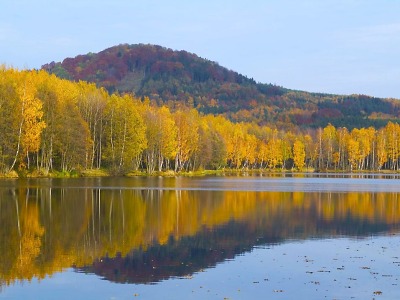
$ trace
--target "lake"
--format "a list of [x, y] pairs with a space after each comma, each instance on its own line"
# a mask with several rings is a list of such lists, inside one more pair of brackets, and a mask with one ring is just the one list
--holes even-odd
[[167, 177], [47, 179], [0, 179], [0, 299], [375, 299], [400, 299], [400, 183], [398, 175], [300, 174], [287, 174], [271, 176]]

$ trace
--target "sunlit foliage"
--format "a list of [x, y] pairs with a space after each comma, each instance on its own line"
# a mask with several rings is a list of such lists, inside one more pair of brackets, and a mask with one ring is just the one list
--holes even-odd
[[144, 170], [149, 174], [166, 171], [177, 172], [228, 168], [232, 169], [289, 170], [341, 170], [353, 171], [389, 169], [395, 171], [399, 169], [400, 147], [400, 125], [390, 122], [383, 128], [355, 128], [350, 131], [343, 127], [336, 127], [331, 124], [314, 130], [297, 127], [285, 131], [275, 126], [260, 126], [254, 123], [233, 122], [222, 116], [205, 115], [190, 106], [180, 105], [172, 109], [165, 105], [159, 106], [148, 98], [139, 99], [128, 94], [109, 94], [106, 90], [85, 82], [73, 83], [42, 71], [23, 71], [1, 68], [0, 76], [0, 174], [15, 171], [22, 175], [28, 174], [47, 175], [52, 172], [78, 172], [91, 169], [104, 169], [115, 174]]

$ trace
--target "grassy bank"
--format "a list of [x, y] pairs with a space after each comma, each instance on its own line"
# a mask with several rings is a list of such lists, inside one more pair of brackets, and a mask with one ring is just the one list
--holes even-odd
[[44, 172], [35, 170], [31, 172], [19, 172], [13, 171], [6, 173], [0, 173], [0, 178], [69, 178], [92, 177], [112, 177], [116, 176], [137, 177], [159, 177], [172, 177], [179, 176], [190, 177], [213, 176], [269, 176], [287, 174], [325, 174], [327, 173], [338, 174], [399, 174], [399, 171], [387, 170], [374, 171], [368, 170], [357, 171], [329, 170], [325, 170], [305, 169], [301, 171], [296, 170], [268, 169], [231, 169], [209, 170], [186, 171], [176, 172], [172, 170], [158, 172], [154, 172], [150, 174], [142, 170], [132, 171], [124, 173], [118, 173], [103, 169], [89, 169], [85, 170], [61, 171]]

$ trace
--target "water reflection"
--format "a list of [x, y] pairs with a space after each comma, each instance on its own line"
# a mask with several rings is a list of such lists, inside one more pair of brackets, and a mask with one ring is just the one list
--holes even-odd
[[[172, 189], [178, 185], [176, 179], [166, 180], [150, 179], [150, 189], [143, 188], [147, 179], [132, 180], [123, 179], [124, 188], [118, 180], [111, 189], [112, 181], [107, 181], [102, 189], [94, 179], [87, 181], [12, 181], [8, 186], [3, 183], [0, 192], [0, 285], [8, 285], [19, 280], [39, 279], [73, 266], [77, 271], [94, 273], [116, 282], [150, 283], [169, 278], [188, 276], [260, 245], [279, 243], [289, 239], [308, 239], [350, 235], [359, 237], [382, 233], [398, 232], [400, 227], [399, 193], [376, 192], [235, 191], [211, 189]], [[153, 188], [160, 185], [161, 189]]]

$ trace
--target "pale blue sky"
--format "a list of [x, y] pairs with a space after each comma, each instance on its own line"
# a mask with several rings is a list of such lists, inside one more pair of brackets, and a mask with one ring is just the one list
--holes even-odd
[[39, 68], [43, 64], [90, 52], [97, 52], [117, 44], [126, 43], [130, 44], [145, 43], [156, 44], [177, 50], [187, 50], [254, 79], [259, 82], [272, 83], [289, 88], [317, 92], [345, 94], [366, 94], [374, 96], [400, 98], [400, 0], [232, 0], [228, 1], [216, 0], [191, 1], [187, 0], [108, 0], [34, 0], [0, 0], [0, 62], [20, 68]]

